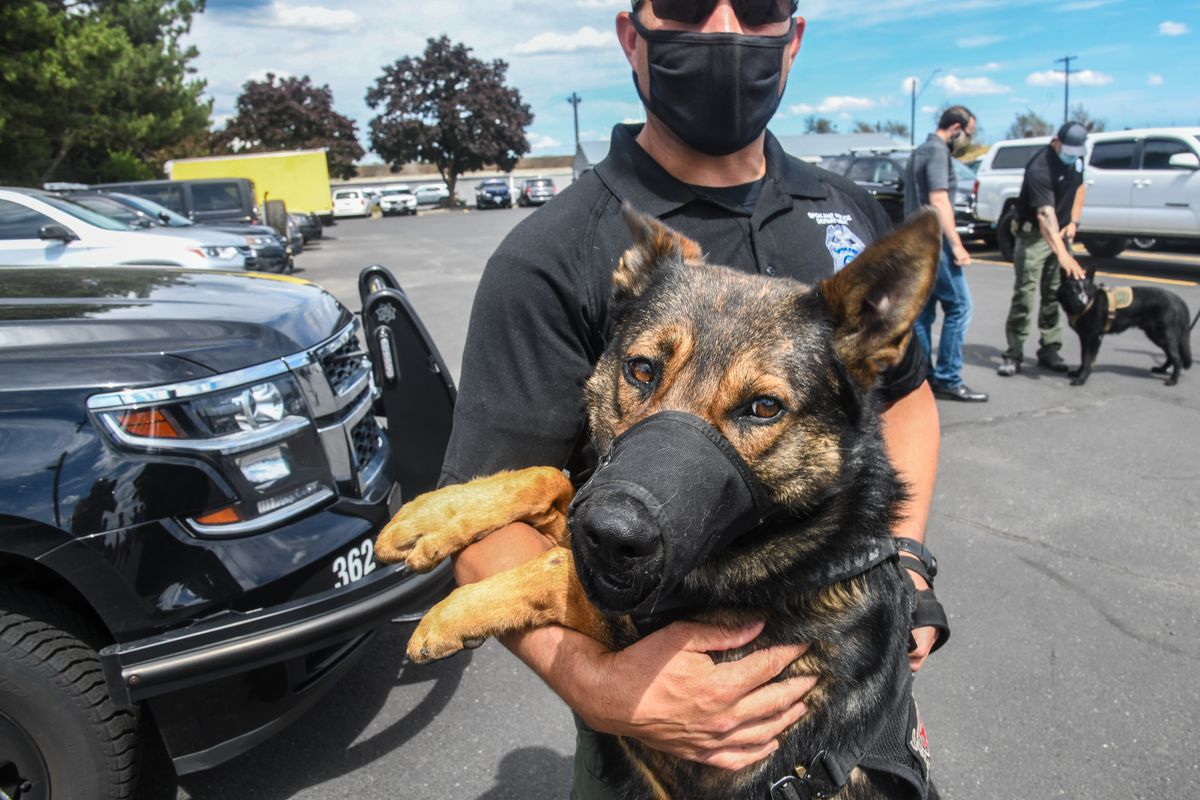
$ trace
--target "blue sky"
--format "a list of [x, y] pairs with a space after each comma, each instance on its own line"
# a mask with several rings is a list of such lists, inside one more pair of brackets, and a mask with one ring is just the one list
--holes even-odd
[[[1200, 0], [1129, 0], [892, 0], [800, 0], [800, 13], [808, 19], [808, 31], [772, 131], [783, 134], [802, 132], [804, 118], [811, 114], [831, 118], [841, 130], [851, 130], [856, 120], [909, 122], [909, 80], [918, 80], [917, 132], [920, 137], [931, 128], [935, 110], [950, 102], [963, 102], [978, 115], [984, 141], [1001, 139], [1017, 113], [1029, 109], [1056, 123], [1062, 119], [1063, 83], [1055, 59], [1074, 55], [1071, 104], [1081, 103], [1111, 129], [1155, 125], [1200, 125]], [[528, 136], [537, 156], [572, 152], [573, 126], [569, 94], [579, 92], [581, 139], [606, 139], [613, 124], [644, 116], [612, 29], [615, 13], [628, 7], [627, 0], [299, 0], [209, 0], [207, 11], [196, 19], [190, 39], [199, 49], [198, 74], [208, 81], [217, 126], [231, 113], [242, 83], [270, 71], [312, 79], [333, 89], [336, 109], [358, 121], [363, 140], [372, 113], [363, 97], [385, 66], [403, 56], [420, 54], [428, 37], [445, 35], [474, 49], [476, 57], [508, 61], [510, 84], [518, 88], [536, 116]]]

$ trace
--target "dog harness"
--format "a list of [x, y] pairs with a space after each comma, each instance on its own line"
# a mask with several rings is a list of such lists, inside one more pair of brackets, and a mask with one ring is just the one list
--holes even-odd
[[1104, 333], [1111, 332], [1117, 312], [1122, 309], [1129, 307], [1133, 301], [1134, 291], [1132, 287], [1117, 287], [1113, 288], [1103, 287], [1107, 298], [1107, 311], [1104, 329]]

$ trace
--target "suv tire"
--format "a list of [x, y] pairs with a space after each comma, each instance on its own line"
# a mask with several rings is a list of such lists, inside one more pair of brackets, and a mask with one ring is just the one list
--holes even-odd
[[1082, 243], [1090, 255], [1099, 258], [1112, 258], [1121, 254], [1129, 246], [1129, 238], [1113, 236], [1111, 237], [1097, 237], [1084, 239]]
[[995, 233], [996, 245], [1003, 259], [1012, 262], [1015, 246], [1015, 235], [1012, 230], [1016, 217], [1014, 208], [1010, 206], [1001, 216], [996, 225]]
[[88, 626], [67, 608], [20, 589], [0, 587], [0, 790], [11, 796], [60, 800], [119, 800], [130, 797], [135, 787], [140, 753], [137, 717], [133, 712], [116, 708], [111, 702], [96, 649], [87, 643]]

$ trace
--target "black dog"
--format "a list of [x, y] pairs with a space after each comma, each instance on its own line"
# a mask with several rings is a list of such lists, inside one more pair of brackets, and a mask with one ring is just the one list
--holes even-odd
[[1057, 292], [1057, 298], [1067, 315], [1070, 324], [1080, 338], [1082, 359], [1080, 368], [1069, 373], [1072, 378], [1071, 385], [1082, 385], [1088, 380], [1104, 334], [1120, 333], [1132, 327], [1139, 327], [1166, 354], [1167, 362], [1152, 369], [1155, 374], [1170, 374], [1166, 382], [1168, 386], [1177, 384], [1181, 370], [1192, 366], [1188, 307], [1178, 295], [1160, 288], [1150, 287], [1110, 290], [1096, 286], [1093, 279], [1094, 271], [1089, 270], [1086, 279], [1064, 278]]

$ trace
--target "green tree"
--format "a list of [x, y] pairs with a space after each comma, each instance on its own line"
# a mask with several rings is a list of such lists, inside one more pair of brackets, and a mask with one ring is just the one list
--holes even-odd
[[836, 133], [836, 126], [832, 121], [827, 118], [810, 115], [804, 119], [805, 134], [825, 134]]
[[884, 133], [897, 138], [907, 138], [909, 135], [909, 127], [907, 124], [892, 120], [893, 121], [871, 123], [862, 121], [857, 121], [855, 127], [854, 133]]
[[315, 86], [307, 75], [302, 78], [282, 77], [268, 73], [263, 81], [247, 81], [237, 101], [237, 113], [220, 134], [219, 140], [237, 152], [261, 152], [282, 150], [326, 148], [330, 173], [336, 177], [347, 179], [357, 175], [355, 164], [365, 153], [357, 138], [357, 123], [333, 110], [333, 94], [328, 86]]
[[1071, 121], [1080, 123], [1086, 128], [1089, 133], [1098, 133], [1106, 130], [1106, 124], [1104, 120], [1093, 118], [1083, 104], [1078, 104], [1071, 109], [1070, 116]]
[[1017, 114], [1014, 121], [1007, 131], [1006, 138], [1013, 139], [1028, 138], [1052, 135], [1054, 131], [1050, 123], [1031, 109]]
[[31, 184], [54, 180], [91, 180], [103, 177], [146, 177], [178, 141], [206, 133], [211, 106], [200, 99], [205, 83], [194, 78], [189, 63], [198, 53], [180, 44], [195, 14], [204, 8], [201, 0], [6, 0], [0, 4], [0, 182]]
[[530, 151], [525, 132], [533, 119], [529, 106], [522, 102], [519, 91], [504, 84], [508, 65], [500, 59], [487, 63], [471, 56], [471, 50], [444, 37], [429, 40], [422, 57], [405, 57], [386, 67], [366, 96], [369, 107], [382, 110], [370, 123], [371, 146], [395, 171], [406, 163], [421, 161], [435, 165], [450, 191], [452, 203], [458, 175], [493, 164], [505, 171], [511, 170], [520, 156]]

